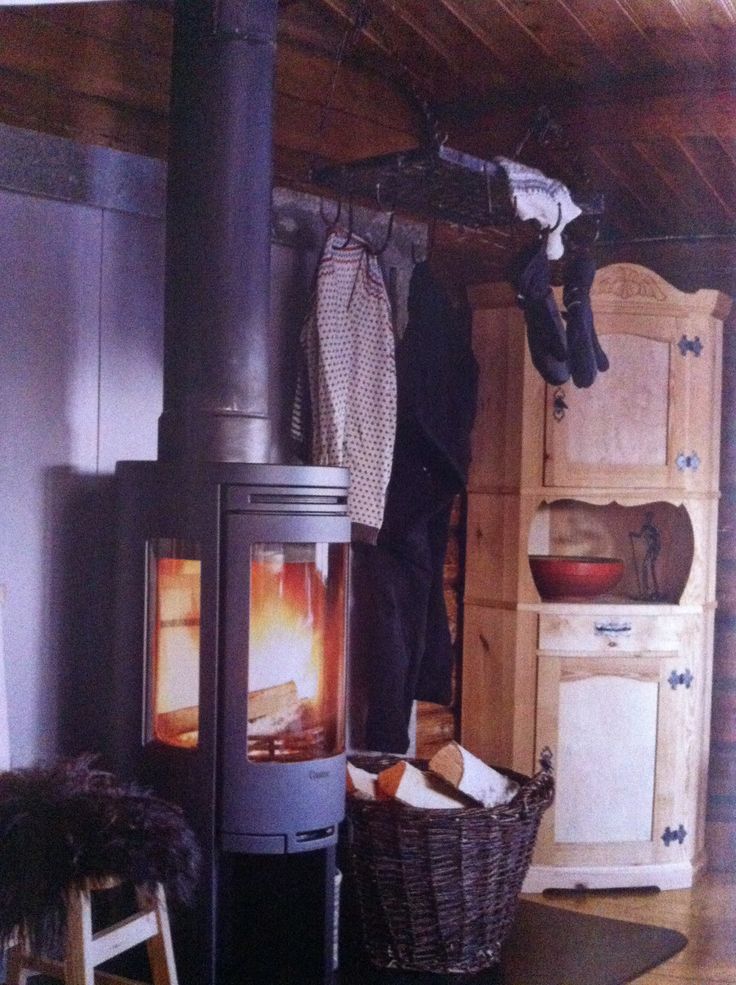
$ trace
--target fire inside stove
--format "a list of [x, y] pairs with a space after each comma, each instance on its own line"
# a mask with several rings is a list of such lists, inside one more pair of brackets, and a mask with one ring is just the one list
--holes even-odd
[[[250, 586], [243, 585], [243, 603], [249, 610], [247, 707], [247, 756], [253, 762], [276, 761], [289, 762], [322, 758], [341, 752], [344, 745], [344, 686], [346, 545], [330, 543], [268, 543], [251, 545]], [[182, 748], [195, 748], [198, 742], [201, 587], [201, 565], [196, 544], [160, 539], [149, 544], [149, 694], [153, 740]]]

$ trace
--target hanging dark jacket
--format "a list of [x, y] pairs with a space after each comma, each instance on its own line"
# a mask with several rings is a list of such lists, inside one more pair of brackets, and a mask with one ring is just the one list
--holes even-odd
[[471, 347], [469, 311], [454, 309], [440, 286], [435, 282], [426, 264], [416, 266], [410, 285], [407, 328], [397, 350], [397, 431], [383, 523], [376, 546], [355, 544], [353, 551], [353, 601], [351, 615], [351, 667], [367, 693], [364, 747], [389, 752], [405, 752], [409, 745], [408, 726], [414, 698], [446, 704], [451, 700], [452, 647], [444, 595], [443, 572], [453, 498], [465, 486], [470, 458], [470, 435], [475, 413], [478, 369]]

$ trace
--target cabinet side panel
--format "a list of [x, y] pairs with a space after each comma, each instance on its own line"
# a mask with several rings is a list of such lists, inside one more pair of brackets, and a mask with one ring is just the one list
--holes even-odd
[[507, 494], [492, 494], [470, 493], [468, 497], [466, 565], [465, 576], [465, 597], [468, 602], [481, 602], [489, 604], [514, 602], [516, 597], [519, 565], [521, 554], [519, 540], [519, 497]]
[[526, 774], [534, 771], [535, 761], [533, 728], [536, 681], [535, 633], [536, 614], [466, 604], [464, 626], [461, 740], [468, 749], [487, 763], [514, 768]]
[[520, 479], [521, 422], [523, 407], [522, 393], [525, 337], [523, 323], [518, 312], [512, 309], [476, 311], [474, 315], [473, 347], [480, 369], [476, 420], [472, 436], [472, 457], [469, 482], [470, 489], [484, 489], [500, 487], [518, 487]]

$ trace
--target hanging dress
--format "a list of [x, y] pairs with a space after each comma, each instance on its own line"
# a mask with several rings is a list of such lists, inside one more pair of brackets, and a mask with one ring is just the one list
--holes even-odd
[[387, 488], [391, 472], [396, 424], [396, 378], [395, 343], [390, 304], [377, 258], [361, 243], [338, 230], [328, 236], [319, 265], [312, 306], [302, 330], [301, 343], [305, 359], [307, 384], [298, 391], [292, 418], [292, 435], [297, 441], [307, 440], [309, 461], [316, 465], [344, 466], [351, 470], [348, 503], [353, 539], [375, 544], [382, 523]]

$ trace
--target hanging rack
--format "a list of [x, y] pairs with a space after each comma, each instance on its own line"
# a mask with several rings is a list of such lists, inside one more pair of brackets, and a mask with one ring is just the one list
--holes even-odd
[[[433, 217], [473, 228], [508, 225], [514, 221], [515, 212], [508, 190], [506, 172], [498, 162], [477, 157], [442, 143], [393, 154], [388, 154], [340, 165], [316, 168], [311, 175], [314, 182], [343, 196], [348, 188], [357, 198], [370, 199], [376, 186], [387, 188], [396, 207], [408, 213], [429, 218]], [[601, 215], [604, 209], [603, 195], [583, 198], [573, 192], [572, 196], [585, 215]], [[523, 142], [529, 140], [530, 132]]]
[[[395, 57], [406, 95], [417, 109], [422, 123], [421, 145], [413, 150], [383, 155], [339, 165], [318, 165], [315, 159], [310, 170], [313, 182], [344, 197], [348, 195], [371, 201], [376, 187], [386, 190], [397, 209], [419, 217], [440, 219], [473, 228], [509, 225], [515, 220], [515, 212], [509, 198], [506, 173], [498, 162], [477, 157], [448, 146], [432, 108], [416, 87], [413, 77], [399, 57]], [[392, 52], [393, 46], [369, 8], [369, 0], [353, 0], [353, 16], [341, 43], [320, 118], [320, 135], [324, 132], [339, 70], [350, 49], [370, 22], [380, 33], [387, 51]], [[547, 108], [542, 105], [533, 117], [524, 136], [514, 152], [516, 158], [531, 138], [545, 145], [561, 131]], [[572, 196], [584, 214], [602, 215], [604, 208], [603, 195], [592, 196], [584, 200], [572, 191]]]

